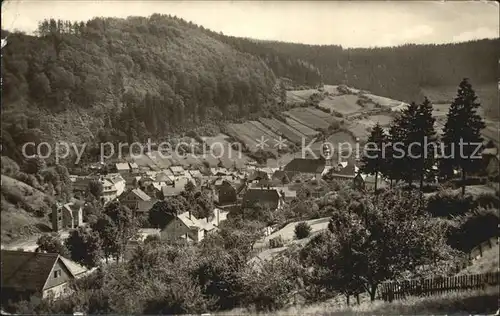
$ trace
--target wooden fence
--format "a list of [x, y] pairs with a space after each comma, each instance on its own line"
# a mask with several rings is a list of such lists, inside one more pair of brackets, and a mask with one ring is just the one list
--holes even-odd
[[382, 284], [380, 290], [380, 296], [385, 301], [391, 301], [399, 299], [403, 299], [409, 296], [427, 296], [465, 290], [482, 289], [488, 286], [492, 286], [500, 284], [500, 272], [491, 272], [489, 273], [470, 275], [465, 275], [449, 277], [439, 277], [428, 279], [419, 279], [396, 282], [391, 282]]

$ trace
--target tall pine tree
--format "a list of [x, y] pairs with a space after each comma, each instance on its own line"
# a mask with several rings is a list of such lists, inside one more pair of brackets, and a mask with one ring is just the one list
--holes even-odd
[[485, 124], [481, 116], [476, 113], [481, 103], [477, 102], [477, 97], [466, 77], [460, 84], [457, 95], [452, 104], [447, 115], [447, 121], [444, 127], [442, 141], [444, 145], [444, 155], [442, 158], [442, 168], [452, 171], [455, 167], [461, 169], [462, 183], [462, 195], [465, 195], [465, 185], [466, 175], [476, 171], [480, 168], [481, 159], [476, 159], [481, 156], [477, 149], [480, 143], [482, 145], [483, 139], [481, 135], [481, 130], [485, 128]]
[[407, 108], [403, 109], [398, 118], [396, 118], [391, 126], [390, 133], [391, 146], [392, 154], [387, 158], [391, 161], [387, 163], [389, 168], [394, 168], [391, 173], [395, 175], [395, 179], [405, 181], [411, 186], [413, 182], [417, 177], [418, 171], [418, 167], [410, 156], [409, 153], [410, 145], [414, 140], [416, 128], [416, 119], [419, 107], [416, 103], [412, 102]]
[[364, 150], [366, 154], [362, 157], [362, 161], [361, 172], [368, 174], [375, 174], [375, 194], [377, 191], [378, 177], [385, 169], [385, 153], [383, 153], [383, 148], [387, 141], [387, 136], [382, 128], [378, 122], [373, 128], [368, 139], [368, 144], [372, 144]]
[[437, 148], [436, 139], [436, 134], [434, 128], [434, 124], [435, 120], [432, 115], [433, 106], [426, 96], [423, 103], [418, 106], [416, 116], [413, 121], [412, 128], [409, 132], [408, 139], [413, 144], [414, 144], [411, 150], [414, 157], [409, 157], [415, 160], [412, 165], [414, 165], [417, 170], [420, 182], [420, 191], [421, 197], [423, 192], [423, 185], [425, 177], [431, 175], [435, 160], [435, 153]]

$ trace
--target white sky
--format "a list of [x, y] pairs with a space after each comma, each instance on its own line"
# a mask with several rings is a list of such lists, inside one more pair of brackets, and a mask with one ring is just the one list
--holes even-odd
[[251, 38], [311, 44], [334, 44], [346, 47], [365, 47], [398, 45], [408, 43], [445, 43], [487, 38], [499, 38], [499, 6], [497, 2], [473, 1], [448, 2], [434, 1], [365, 1], [332, 2], [322, 1], [189, 1], [118, 1], [10, 0], [2, 6], [2, 28], [9, 30], [17, 29], [29, 33], [36, 29], [38, 22], [46, 18], [86, 21], [96, 16], [116, 17], [139, 16], [147, 16], [156, 13], [176, 15], [194, 23], [224, 34]]

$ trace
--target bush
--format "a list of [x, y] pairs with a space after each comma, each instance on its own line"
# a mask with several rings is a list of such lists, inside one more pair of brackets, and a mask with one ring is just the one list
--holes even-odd
[[280, 236], [278, 236], [274, 238], [269, 240], [270, 249], [271, 248], [279, 248], [284, 246], [284, 242], [282, 237]]
[[500, 209], [500, 200], [498, 196], [498, 195], [490, 193], [482, 193], [476, 197], [475, 204], [476, 207], [483, 207], [487, 208], [489, 207], [498, 209], [499, 207]]
[[466, 195], [464, 198], [460, 193], [456, 193], [452, 191], [446, 190], [440, 192], [433, 196], [428, 199], [427, 207], [427, 211], [433, 216], [438, 217], [446, 217], [451, 218], [456, 216], [465, 214], [474, 208], [474, 202], [472, 196]]
[[497, 236], [500, 221], [497, 209], [484, 209], [480, 209], [472, 212], [464, 216], [460, 217], [458, 227], [452, 230], [448, 238], [448, 242], [452, 247], [465, 252], [469, 252], [476, 246], [482, 242], [489, 239], [489, 238]]
[[295, 226], [295, 235], [297, 239], [301, 239], [305, 238], [309, 236], [311, 232], [311, 228], [309, 224], [305, 222], [301, 222]]

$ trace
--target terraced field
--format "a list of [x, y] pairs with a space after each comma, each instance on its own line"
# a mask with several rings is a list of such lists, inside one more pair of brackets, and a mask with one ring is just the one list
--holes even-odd
[[333, 112], [337, 112], [343, 115], [347, 115], [355, 113], [361, 111], [363, 108], [356, 103], [358, 99], [358, 95], [341, 95], [337, 96], [328, 96], [318, 104], [320, 107], [331, 110]]
[[379, 115], [372, 115], [362, 119], [358, 121], [357, 122], [364, 125], [368, 128], [372, 128], [377, 123], [378, 123], [383, 127], [388, 127], [392, 121], [393, 119], [391, 116], [382, 114], [377, 114]]
[[266, 128], [260, 123], [257, 121], [253, 121], [251, 122], [247, 122], [240, 124], [228, 124], [228, 131], [235, 139], [239, 140], [244, 143], [248, 147], [250, 151], [255, 152], [259, 149], [258, 145], [260, 140], [263, 138], [268, 140], [267, 145], [263, 150], [272, 152], [276, 154], [276, 150], [273, 146], [273, 140], [280, 137], [274, 133], [270, 130]]
[[316, 108], [310, 107], [306, 107], [308, 108], [302, 108], [306, 111], [316, 116], [321, 118], [331, 124], [340, 120], [332, 115], [332, 114], [324, 112]]
[[296, 121], [313, 129], [321, 128], [319, 129], [327, 129], [330, 125], [330, 123], [324, 119], [318, 116], [313, 114], [305, 108], [295, 108], [285, 112], [283, 113]]
[[307, 100], [312, 94], [320, 92], [316, 89], [308, 89], [306, 90], [300, 90], [286, 91], [287, 99], [287, 103], [292, 103], [290, 104], [297, 103], [301, 103]]
[[306, 136], [294, 128], [274, 118], [270, 119], [264, 118], [260, 118], [259, 121], [268, 128], [277, 134], [282, 136], [294, 143], [300, 144], [303, 138], [307, 138]]
[[319, 132], [300, 123], [290, 118], [286, 118], [286, 121], [288, 125], [294, 128], [303, 134], [310, 138], [314, 137], [319, 134]]
[[383, 107], [393, 108], [396, 107], [400, 107], [402, 104], [405, 105], [405, 103], [400, 101], [396, 100], [371, 94], [362, 94], [373, 102], [382, 106]]

